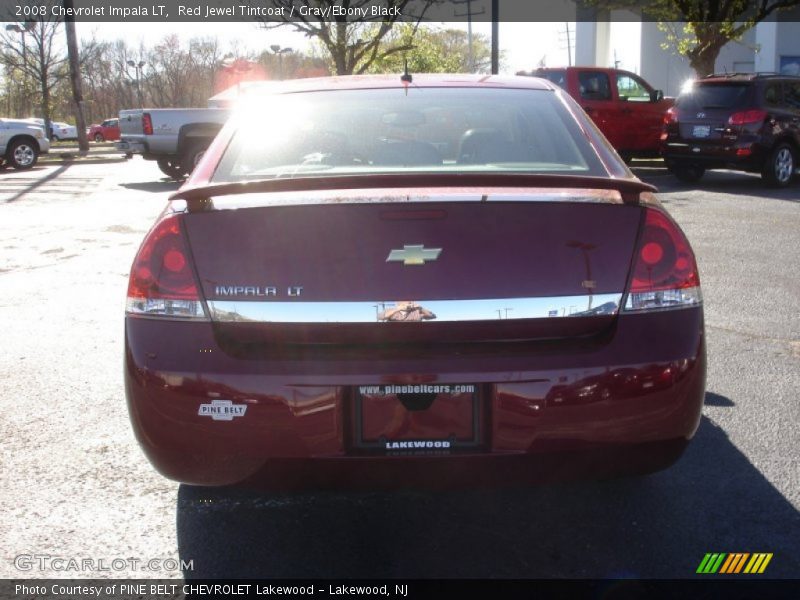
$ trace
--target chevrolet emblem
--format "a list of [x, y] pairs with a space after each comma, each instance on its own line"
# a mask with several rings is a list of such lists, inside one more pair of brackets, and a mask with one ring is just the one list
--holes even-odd
[[431, 261], [436, 260], [442, 251], [442, 248], [431, 248], [427, 249], [422, 245], [404, 245], [403, 250], [395, 249], [391, 250], [385, 262], [403, 262], [404, 265], [424, 265], [426, 261]]

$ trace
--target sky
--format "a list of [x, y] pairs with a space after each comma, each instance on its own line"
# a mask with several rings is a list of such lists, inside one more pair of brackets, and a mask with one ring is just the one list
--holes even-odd
[[[499, 26], [500, 49], [505, 53], [502, 72], [508, 74], [535, 68], [544, 56], [547, 66], [564, 66], [568, 61], [565, 30], [569, 24], [574, 46], [575, 23], [548, 22], [522, 23], [501, 22]], [[222, 42], [238, 43], [240, 48], [259, 51], [273, 44], [299, 49], [308, 49], [311, 41], [288, 26], [266, 31], [251, 23], [181, 23], [178, 33], [182, 38], [218, 36]], [[82, 37], [95, 37], [101, 40], [111, 40], [123, 37], [131, 43], [155, 44], [169, 34], [176, 33], [176, 23], [78, 23], [78, 34]], [[639, 23], [615, 23], [611, 25], [612, 52], [615, 51], [620, 68], [637, 72], [639, 67]], [[473, 23], [473, 32], [490, 36], [491, 23]], [[433, 26], [466, 29], [466, 23], [440, 23]]]

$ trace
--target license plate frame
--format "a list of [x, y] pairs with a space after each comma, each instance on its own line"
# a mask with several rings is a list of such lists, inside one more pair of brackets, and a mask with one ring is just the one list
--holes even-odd
[[[394, 454], [416, 454], [447, 453], [452, 450], [473, 449], [482, 445], [481, 435], [482, 429], [481, 386], [477, 384], [383, 384], [367, 386], [355, 386], [353, 394], [353, 440], [355, 448], [365, 450], [376, 450]], [[365, 429], [365, 420], [375, 418], [369, 413], [374, 412], [376, 396], [400, 412], [399, 405], [402, 405], [409, 420], [414, 420], [412, 415], [435, 416], [440, 409], [458, 403], [462, 405], [457, 408], [462, 417], [468, 413], [470, 416], [468, 428], [463, 422], [460, 436], [451, 432], [445, 437], [434, 437], [423, 435], [407, 435], [403, 437], [392, 437], [388, 431], [383, 435], [369, 434]], [[395, 393], [394, 389], [414, 389], [421, 388], [423, 395], [426, 388], [448, 387], [460, 391], [438, 392], [430, 407], [422, 410], [409, 410], [400, 399], [402, 393]], [[365, 388], [381, 391], [379, 393], [366, 393]], [[462, 391], [471, 387], [472, 391]]]

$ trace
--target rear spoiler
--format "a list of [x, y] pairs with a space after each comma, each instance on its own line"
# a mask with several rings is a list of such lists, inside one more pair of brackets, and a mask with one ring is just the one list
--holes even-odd
[[656, 188], [635, 178], [619, 179], [604, 177], [564, 175], [481, 173], [440, 173], [346, 175], [342, 176], [308, 176], [289, 178], [280, 178], [235, 182], [226, 182], [185, 187], [170, 196], [169, 200], [206, 201], [213, 197], [253, 193], [319, 191], [368, 189], [451, 188], [519, 188], [534, 187], [539, 188], [604, 189], [619, 191], [624, 203], [638, 204], [642, 192], [655, 192]]

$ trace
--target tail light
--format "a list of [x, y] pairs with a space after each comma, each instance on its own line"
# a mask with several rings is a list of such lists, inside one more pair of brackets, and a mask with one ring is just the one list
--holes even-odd
[[623, 311], [641, 311], [688, 307], [701, 304], [702, 300], [698, 271], [694, 255], [684, 234], [672, 220], [663, 212], [647, 208], [643, 233], [640, 238], [635, 256], [631, 283]]
[[742, 125], [762, 122], [767, 118], [768, 114], [765, 110], [754, 109], [754, 110], [741, 111], [733, 114], [729, 117], [728, 123], [731, 125]]
[[660, 141], [664, 141], [668, 139], [669, 135], [669, 125], [673, 124], [678, 122], [677, 111], [676, 113], [675, 107], [670, 107], [664, 114], [663, 119], [663, 123], [662, 132], [660, 135]]
[[206, 318], [204, 310], [190, 263], [188, 250], [181, 231], [180, 221], [177, 216], [169, 216], [160, 221], [145, 238], [134, 261], [130, 276], [127, 297], [127, 313], [170, 318]]
[[143, 113], [142, 119], [143, 131], [145, 135], [153, 135], [153, 129], [151, 115], [148, 113]]

